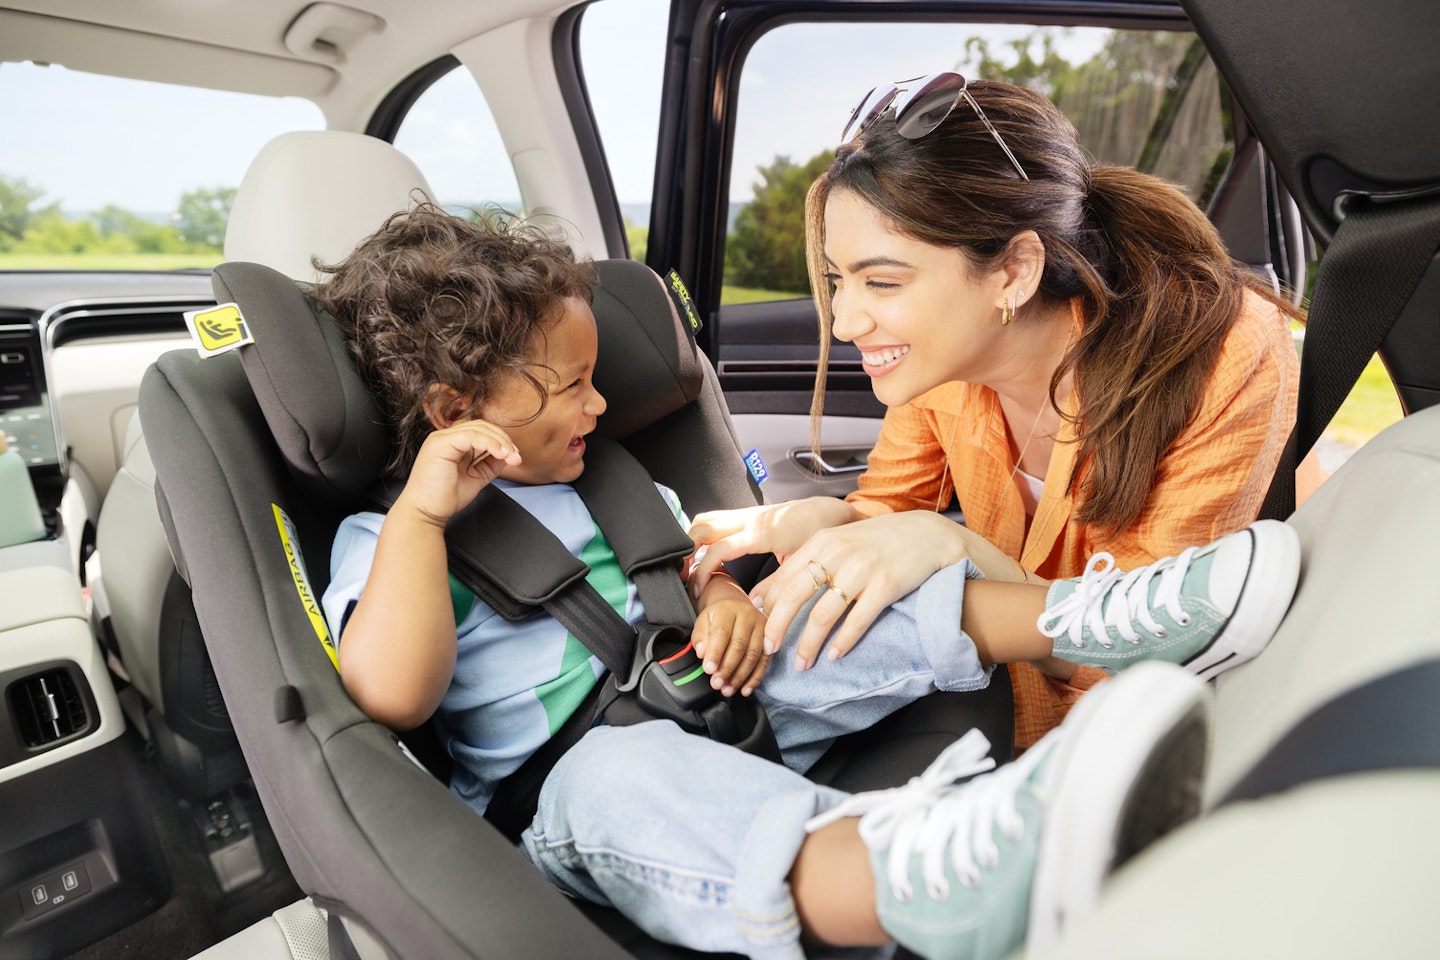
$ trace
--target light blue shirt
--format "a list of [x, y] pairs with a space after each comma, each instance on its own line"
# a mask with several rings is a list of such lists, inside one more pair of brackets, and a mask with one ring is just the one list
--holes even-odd
[[[457, 658], [455, 672], [435, 718], [438, 734], [455, 762], [451, 789], [478, 811], [484, 812], [499, 782], [515, 770], [564, 723], [603, 676], [606, 668], [572, 634], [546, 613], [512, 624], [467, 590], [470, 607], [457, 624]], [[643, 619], [644, 611], [633, 583], [624, 578], [611, 548], [573, 487], [567, 484], [529, 486], [496, 479], [495, 483], [560, 539], [567, 550], [590, 566], [589, 581], [629, 623]], [[321, 601], [324, 611], [338, 643], [348, 613], [363, 591], [373, 560], [383, 515], [369, 512], [352, 515], [339, 526], [331, 554], [331, 582]], [[689, 524], [673, 491], [656, 484], [683, 528]]]

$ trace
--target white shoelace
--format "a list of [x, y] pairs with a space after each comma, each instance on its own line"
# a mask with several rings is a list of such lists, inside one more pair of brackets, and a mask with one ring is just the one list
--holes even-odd
[[1148, 565], [1126, 574], [1117, 568], [1112, 555], [1102, 552], [1092, 556], [1074, 592], [1042, 614], [1036, 623], [1040, 632], [1051, 639], [1067, 633], [1069, 642], [1076, 648], [1084, 648], [1083, 629], [1088, 625], [1097, 642], [1106, 649], [1114, 647], [1105, 626], [1114, 627], [1121, 637], [1135, 645], [1142, 641], [1134, 626], [1136, 621], [1154, 637], [1163, 638], [1167, 632], [1153, 617], [1149, 594], [1151, 581], [1159, 574], [1160, 578], [1155, 597], [1156, 607], [1163, 606], [1174, 622], [1185, 627], [1191, 620], [1180, 605], [1180, 591], [1196, 547], [1186, 549], [1175, 558]]
[[1015, 762], [950, 794], [944, 794], [957, 779], [992, 770], [996, 764], [987, 754], [990, 744], [980, 731], [972, 730], [948, 748], [922, 774], [901, 787], [855, 795], [806, 823], [807, 832], [848, 816], [860, 816], [859, 834], [870, 850], [889, 849], [885, 876], [896, 899], [907, 903], [914, 895], [908, 877], [910, 857], [918, 850], [921, 855], [922, 876], [929, 897], [940, 902], [949, 895], [949, 883], [945, 873], [945, 850], [958, 878], [966, 887], [974, 887], [980, 880], [979, 868], [996, 866], [999, 850], [993, 835], [997, 826], [1008, 838], [1017, 839], [1025, 826], [1015, 807], [1015, 793], [1048, 751], [1039, 743]]

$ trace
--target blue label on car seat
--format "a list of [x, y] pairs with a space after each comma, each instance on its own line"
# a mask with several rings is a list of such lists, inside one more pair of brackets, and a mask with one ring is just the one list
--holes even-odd
[[745, 463], [757, 485], [763, 483], [768, 477], [768, 473], [758, 449], [753, 449], [744, 457]]

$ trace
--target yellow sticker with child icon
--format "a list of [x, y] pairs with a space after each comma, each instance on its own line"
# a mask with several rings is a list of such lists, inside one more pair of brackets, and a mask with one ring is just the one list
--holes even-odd
[[184, 318], [199, 355], [206, 358], [235, 349], [243, 345], [253, 342], [253, 337], [237, 304], [232, 302], [201, 310], [185, 312]]

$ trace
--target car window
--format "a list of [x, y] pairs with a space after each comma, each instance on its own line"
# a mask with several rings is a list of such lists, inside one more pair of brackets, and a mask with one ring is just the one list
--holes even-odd
[[477, 210], [494, 205], [512, 212], [520, 212], [521, 196], [514, 170], [488, 104], [470, 72], [458, 66], [429, 87], [408, 110], [394, 138], [395, 146], [414, 160], [434, 192], [438, 203], [454, 211]]
[[625, 225], [631, 258], [644, 261], [655, 167], [668, 6], [667, 0], [600, 0], [587, 8], [580, 26], [580, 55], [588, 95]]
[[1047, 93], [1076, 125], [1082, 144], [1097, 161], [1129, 164], [1179, 183], [1203, 206], [1232, 152], [1231, 134], [1222, 111], [1218, 75], [1197, 38], [1187, 33], [1005, 24], [791, 23], [765, 34], [754, 46], [742, 68], [730, 184], [730, 214], [722, 304], [808, 296], [803, 251], [803, 199], [806, 188], [833, 158], [833, 147], [854, 104], [874, 85], [953, 68], [968, 77], [1020, 82]]
[[0, 156], [0, 269], [172, 269], [209, 267], [220, 261], [225, 222], [233, 195], [251, 159], [270, 138], [287, 131], [324, 128], [323, 115], [313, 103], [295, 98], [267, 97], [102, 76], [51, 66], [9, 62], [0, 64], [0, 118], [5, 130], [5, 150]]

